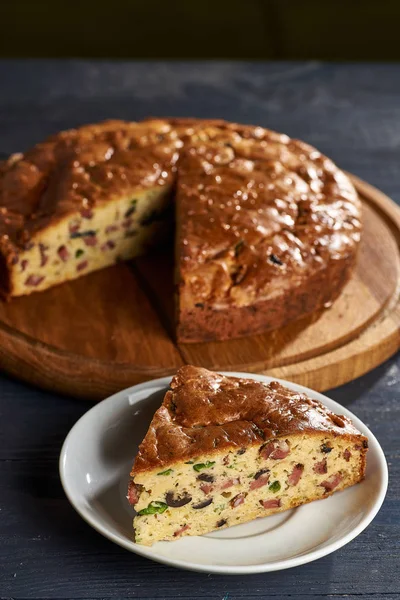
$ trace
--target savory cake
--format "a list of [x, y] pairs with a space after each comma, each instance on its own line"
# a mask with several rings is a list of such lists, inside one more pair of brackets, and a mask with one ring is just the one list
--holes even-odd
[[150, 545], [159, 540], [173, 540], [185, 535], [200, 535], [220, 528], [227, 527], [289, 509], [330, 495], [362, 480], [365, 472], [368, 441], [345, 416], [334, 414], [319, 402], [274, 382], [267, 384], [248, 379], [229, 377], [192, 366], [184, 366], [175, 375], [161, 407], [156, 412], [134, 462], [128, 492], [128, 500], [135, 508], [134, 528], [136, 543]]
[[22, 155], [14, 155], [0, 165], [0, 249], [2, 261], [0, 272], [3, 293], [8, 296], [18, 296], [46, 288], [142, 253], [152, 244], [164, 238], [171, 221], [168, 217], [172, 184], [172, 168], [177, 159], [175, 145], [180, 143], [174, 131], [165, 122], [153, 121], [149, 124], [126, 123], [112, 121], [60, 133]]
[[215, 121], [187, 119], [151, 119], [140, 123], [112, 121], [59, 133], [23, 154], [15, 155], [0, 163], [0, 284], [3, 295], [9, 297], [28, 294], [138, 255], [172, 235], [171, 222], [175, 211], [177, 338], [184, 342], [226, 339], [276, 328], [331, 303], [340, 292], [354, 265], [360, 234], [360, 203], [351, 182], [330, 160], [308, 145], [262, 128]]

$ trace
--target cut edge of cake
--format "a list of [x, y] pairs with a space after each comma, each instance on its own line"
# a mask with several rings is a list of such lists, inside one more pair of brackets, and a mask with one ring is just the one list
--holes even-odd
[[[134, 519], [135, 541], [148, 546], [159, 540], [173, 540], [185, 535], [200, 535], [220, 528], [227, 527], [286, 510], [330, 495], [362, 480], [365, 474], [368, 440], [343, 415], [335, 415], [321, 404], [274, 382], [268, 385], [256, 381], [219, 376], [204, 369], [188, 366], [181, 368], [173, 380], [162, 405], [155, 414], [132, 470], [127, 499], [135, 508], [137, 514]], [[230, 385], [233, 381], [241, 395], [240, 386], [251, 387], [252, 393], [259, 387], [261, 414], [250, 424], [238, 425], [242, 420], [225, 420], [223, 424], [209, 423], [203, 426], [197, 424], [186, 427], [166, 417], [174, 400], [174, 385], [180, 394], [176, 409], [180, 421], [185, 422], [187, 416], [178, 413], [185, 403], [182, 397], [187, 391], [191, 396], [196, 377], [200, 378], [203, 396], [197, 398], [199, 405], [207, 395], [212, 404], [212, 390], [218, 394], [217, 385], [229, 385], [227, 400], [231, 410], [234, 399]], [[283, 393], [293, 403], [291, 415], [281, 416], [289, 408], [278, 399]], [[269, 407], [262, 413], [262, 395], [267, 395]], [[179, 439], [182, 434], [191, 440], [185, 449]], [[271, 434], [273, 425], [278, 423], [283, 433]], [[259, 418], [266, 418], [267, 426], [263, 431], [259, 426]], [[316, 428], [304, 427], [313, 417], [316, 422]], [[205, 393], [204, 382], [208, 377], [210, 385], [209, 394]], [[298, 411], [304, 410], [307, 414], [303, 421], [299, 420]], [[273, 396], [277, 397], [277, 404], [272, 408]], [[297, 419], [297, 424], [290, 424], [292, 418]], [[214, 440], [218, 440], [217, 447], [212, 448]], [[239, 429], [246, 429], [245, 436]], [[207, 411], [203, 410], [206, 422]]]
[[148, 249], [165, 241], [172, 228], [171, 186], [159, 186], [152, 188], [132, 190], [129, 194], [114, 198], [94, 208], [66, 215], [51, 223], [32, 236], [26, 249], [15, 248], [13, 252], [4, 253], [3, 260], [7, 262], [7, 268], [2, 269], [8, 276], [8, 281], [5, 286], [7, 297], [25, 295], [68, 281], [123, 260], [127, 260], [145, 253]]

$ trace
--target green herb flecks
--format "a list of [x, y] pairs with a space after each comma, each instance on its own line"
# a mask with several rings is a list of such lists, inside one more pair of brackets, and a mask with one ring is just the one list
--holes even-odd
[[158, 473], [157, 475], [160, 476], [165, 476], [170, 475], [173, 471], [174, 470], [170, 468], [166, 470]]
[[193, 469], [197, 472], [198, 472], [204, 469], [213, 467], [215, 465], [215, 461], [208, 461], [205, 463], [200, 463], [193, 465]]
[[142, 516], [143, 515], [157, 514], [161, 514], [167, 510], [168, 506], [166, 503], [158, 501], [152, 501], [148, 506], [148, 507], [143, 509], [138, 512], [138, 515]]
[[281, 488], [281, 485], [279, 481], [275, 481], [269, 486], [269, 490], [274, 493], [279, 492]]
[[82, 249], [77, 249], [75, 253], [75, 257], [78, 258], [79, 258], [84, 254], [84, 250]]

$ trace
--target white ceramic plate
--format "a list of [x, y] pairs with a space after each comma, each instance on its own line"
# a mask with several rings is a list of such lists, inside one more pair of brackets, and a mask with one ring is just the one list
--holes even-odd
[[[151, 547], [140, 546], [132, 541], [132, 525], [133, 511], [126, 499], [130, 468], [138, 446], [145, 434], [154, 413], [161, 403], [170, 378], [163, 378], [135, 386], [116, 394], [93, 407], [76, 423], [66, 438], [60, 457], [60, 476], [66, 495], [79, 514], [101, 534], [130, 551], [165, 564], [198, 571], [232, 574], [266, 572], [292, 567], [312, 561], [330, 553], [346, 544], [363, 531], [376, 515], [384, 499], [388, 480], [387, 466], [383, 452], [377, 440], [364, 424], [345, 408], [321, 394], [289, 382], [281, 382], [295, 390], [305, 392], [322, 402], [333, 411], [351, 417], [354, 423], [369, 439], [369, 447], [366, 479], [360, 484], [325, 499], [278, 514], [199, 537], [186, 537], [174, 542], [159, 542]], [[244, 373], [228, 373], [235, 376], [244, 376], [268, 383], [272, 378]]]

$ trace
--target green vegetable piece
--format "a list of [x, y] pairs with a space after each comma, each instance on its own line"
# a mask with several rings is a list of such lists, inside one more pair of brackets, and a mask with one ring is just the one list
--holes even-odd
[[138, 515], [143, 516], [141, 515], [157, 514], [161, 514], [167, 510], [168, 506], [166, 503], [158, 501], [154, 501], [150, 502], [147, 508], [145, 508], [138, 512]]
[[281, 485], [279, 481], [275, 481], [269, 486], [269, 490], [275, 493], [281, 490]]
[[195, 462], [192, 460], [185, 462], [185, 464], [192, 464]]
[[158, 476], [162, 475], [166, 476], [164, 475], [170, 475], [173, 471], [174, 470], [170, 468], [166, 470], [157, 474]]
[[193, 465], [193, 469], [198, 472], [204, 469], [209, 468], [210, 468], [215, 465], [215, 461], [208, 461], [205, 463], [200, 463]]
[[137, 206], [136, 205], [138, 201], [137, 199], [132, 199], [131, 201], [131, 205], [133, 206]]
[[77, 249], [75, 255], [76, 259], [77, 258], [81, 257], [84, 253], [84, 250], [82, 249]]

